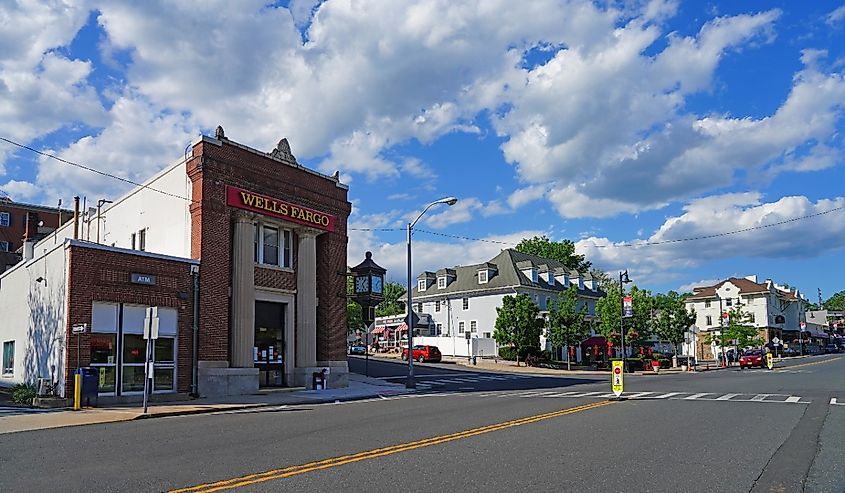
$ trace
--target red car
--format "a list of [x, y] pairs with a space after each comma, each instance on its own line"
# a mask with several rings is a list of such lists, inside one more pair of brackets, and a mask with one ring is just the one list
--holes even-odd
[[758, 366], [761, 368], [766, 368], [766, 359], [763, 351], [759, 350], [747, 350], [739, 359], [740, 368], [743, 369], [747, 366], [748, 367]]
[[[442, 356], [439, 350], [436, 346], [424, 345], [415, 345], [413, 348], [413, 359], [420, 362], [440, 362]], [[408, 357], [408, 348], [403, 348], [401, 358], [406, 361]]]

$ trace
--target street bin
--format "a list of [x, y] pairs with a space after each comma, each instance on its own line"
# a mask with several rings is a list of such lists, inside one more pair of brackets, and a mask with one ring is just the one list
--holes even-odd
[[81, 374], [81, 402], [83, 406], [92, 407], [96, 407], [98, 398], [99, 386], [99, 372], [97, 368], [85, 367], [77, 369], [77, 372]]
[[477, 365], [477, 362], [476, 357], [474, 354], [472, 357], [472, 365]]
[[322, 372], [312, 372], [312, 390], [325, 390], [325, 374]]

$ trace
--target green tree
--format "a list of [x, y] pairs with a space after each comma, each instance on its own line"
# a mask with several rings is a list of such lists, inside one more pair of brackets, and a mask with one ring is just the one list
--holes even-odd
[[[547, 339], [553, 347], [568, 347], [585, 339], [589, 333], [589, 326], [584, 317], [587, 311], [585, 302], [579, 308], [578, 291], [576, 285], [572, 285], [560, 293], [557, 299], [549, 308], [549, 325], [547, 333]], [[567, 355], [567, 368], [571, 371], [571, 361]]]
[[497, 317], [493, 337], [499, 345], [511, 347], [515, 349], [517, 356], [517, 366], [519, 366], [519, 358], [520, 354], [531, 348], [539, 349], [539, 340], [542, 330], [542, 320], [538, 319], [539, 308], [526, 294], [519, 294], [515, 296], [504, 296], [502, 307], [497, 308]]
[[721, 330], [719, 334], [711, 333], [704, 339], [707, 344], [714, 342], [719, 346], [723, 348], [732, 346], [737, 348], [737, 351], [746, 347], [762, 346], [766, 343], [760, 336], [758, 331], [752, 322], [752, 315], [743, 310], [741, 306], [737, 306], [728, 311], [728, 325]]
[[845, 290], [843, 290], [834, 294], [824, 302], [824, 308], [827, 310], [831, 310], [840, 311], [845, 310]]
[[684, 335], [695, 322], [696, 315], [694, 310], [690, 311], [687, 310], [684, 303], [685, 297], [674, 291], [671, 291], [665, 295], [661, 294], [655, 295], [655, 307], [658, 314], [654, 322], [654, 331], [659, 338], [673, 344], [674, 353], [677, 357], [678, 346], [684, 339]]
[[[632, 297], [633, 316], [625, 319], [626, 348], [640, 343], [649, 337], [652, 330], [652, 320], [653, 300], [649, 291], [633, 286], [628, 294]], [[605, 338], [613, 343], [615, 347], [621, 348], [620, 322], [622, 306], [622, 298], [620, 289], [618, 284], [609, 288], [605, 297], [599, 299], [596, 303], [596, 313], [600, 320], [596, 328]]]
[[384, 284], [383, 295], [383, 299], [376, 308], [376, 317], [388, 316], [404, 314], [405, 310], [404, 303], [398, 300], [405, 293], [405, 289], [402, 284], [391, 282], [387, 282]]
[[536, 236], [530, 239], [523, 239], [515, 248], [518, 252], [539, 256], [544, 258], [556, 260], [564, 264], [568, 268], [583, 272], [589, 271], [592, 262], [585, 260], [584, 255], [579, 255], [575, 253], [574, 243], [570, 240], [565, 239], [556, 243], [545, 236]]

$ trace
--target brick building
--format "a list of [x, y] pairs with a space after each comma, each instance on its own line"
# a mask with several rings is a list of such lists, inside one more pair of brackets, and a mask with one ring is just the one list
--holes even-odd
[[25, 238], [38, 239], [53, 231], [59, 226], [71, 218], [71, 211], [55, 208], [16, 202], [5, 196], [0, 198], [0, 272], [4, 271], [20, 261], [21, 255], [18, 251], [22, 249]]
[[[0, 310], [5, 314], [0, 329], [3, 357], [0, 385], [47, 378], [57, 382], [61, 393], [69, 395], [76, 366], [97, 368], [102, 398], [135, 399], [143, 395], [145, 343], [142, 335], [147, 307], [158, 307], [159, 337], [153, 345], [153, 393], [250, 394], [262, 386], [310, 385], [312, 372], [330, 368], [329, 387], [347, 385], [346, 338], [346, 225], [351, 206], [347, 199], [348, 188], [334, 176], [327, 176], [298, 165], [285, 139], [272, 152], [262, 152], [228, 140], [220, 127], [214, 137], [200, 136], [186, 155], [122, 197], [109, 201], [99, 214], [84, 213], [33, 246], [31, 258], [0, 275]], [[73, 326], [86, 328], [78, 337], [73, 332]]]

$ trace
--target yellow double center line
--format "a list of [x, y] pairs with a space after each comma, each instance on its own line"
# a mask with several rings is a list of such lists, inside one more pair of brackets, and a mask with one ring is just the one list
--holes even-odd
[[605, 406], [613, 403], [613, 401], [601, 401], [593, 403], [508, 421], [454, 433], [362, 452], [263, 472], [171, 491], [169, 493], [177, 493], [200, 492], [207, 493], [236, 488], [267, 481], [289, 477], [313, 471], [335, 467], [351, 463], [399, 453], [425, 447], [435, 445], [536, 422]]

